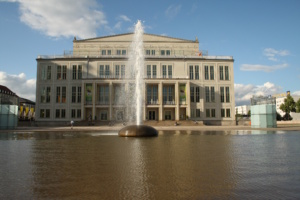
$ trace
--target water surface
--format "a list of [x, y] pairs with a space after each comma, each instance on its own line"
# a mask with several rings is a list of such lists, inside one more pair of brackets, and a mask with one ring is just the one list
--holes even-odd
[[148, 138], [129, 138], [119, 137], [113, 132], [85, 133], [0, 133], [0, 199], [227, 199], [300, 199], [300, 132], [291, 131], [287, 132], [267, 132], [233, 131], [220, 132], [212, 131], [205, 132], [195, 131], [160, 131], [158, 137]]

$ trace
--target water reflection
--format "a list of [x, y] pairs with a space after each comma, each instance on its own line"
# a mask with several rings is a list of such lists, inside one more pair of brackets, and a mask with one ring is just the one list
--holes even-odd
[[30, 199], [60, 199], [64, 198], [85, 199], [217, 199], [245, 199], [300, 198], [298, 191], [300, 190], [300, 163], [299, 156], [300, 148], [298, 144], [300, 137], [299, 132], [289, 132], [284, 134], [262, 133], [255, 135], [251, 132], [234, 131], [230, 132], [196, 131], [160, 131], [158, 137], [150, 138], [121, 138], [113, 133], [45, 133], [1, 134], [0, 145], [0, 186], [6, 193], [0, 192], [0, 199], [19, 199], [23, 197]]

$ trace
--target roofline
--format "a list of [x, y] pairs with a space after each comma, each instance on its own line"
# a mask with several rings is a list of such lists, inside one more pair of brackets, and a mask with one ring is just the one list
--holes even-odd
[[[85, 39], [77, 40], [75, 36], [73, 42], [84, 42], [96, 39], [108, 38], [112, 37], [128, 35], [135, 34], [132, 32], [128, 33], [126, 33], [120, 34], [110, 35], [97, 37]], [[147, 33], [143, 33], [145, 34], [143, 35], [156, 36], [172, 39], [176, 39], [181, 40], [186, 42], [195, 43], [199, 43], [199, 41], [197, 40], [190, 40], [179, 38], [167, 36], [154, 34]]]

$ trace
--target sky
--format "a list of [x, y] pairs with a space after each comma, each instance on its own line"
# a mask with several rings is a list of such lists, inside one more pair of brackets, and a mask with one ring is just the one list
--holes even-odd
[[137, 20], [141, 20], [146, 33], [161, 35], [184, 39], [193, 40], [197, 37], [199, 41], [199, 50], [206, 50], [209, 55], [220, 56], [234, 56], [234, 85], [236, 105], [249, 105], [251, 96], [266, 96], [291, 91], [292, 95], [300, 95], [300, 11], [300, 0], [294, 0], [208, 0], [191, 0], [187, 1], [171, 0], [157, 1], [131, 0], [123, 1], [111, 0], [107, 1], [99, 0], [0, 0], [0, 85], [5, 85], [19, 96], [35, 101], [36, 75], [36, 58], [40, 55], [62, 55], [65, 50], [72, 50], [74, 36], [81, 39], [133, 32], [133, 28]]

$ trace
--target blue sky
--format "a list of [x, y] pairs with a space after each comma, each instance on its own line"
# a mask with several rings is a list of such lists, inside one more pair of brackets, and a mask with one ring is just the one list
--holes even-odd
[[169, 0], [161, 1], [151, 1], [135, 0], [131, 1], [111, 0], [107, 1], [93, 0], [78, 1], [72, 0], [49, 0], [45, 1], [31, 0], [0, 0], [0, 85], [6, 85], [20, 96], [35, 100], [36, 59], [38, 55], [60, 55], [65, 50], [72, 50], [72, 42], [74, 35], [78, 38], [85, 38], [132, 32], [134, 24], [138, 19], [142, 20], [146, 33], [162, 35], [192, 40], [197, 36], [199, 40], [200, 50], [207, 50], [209, 55], [228, 55], [234, 57], [234, 76], [236, 105], [250, 104], [250, 98], [254, 95], [270, 95], [285, 92], [289, 89], [292, 94], [300, 95], [300, 45], [300, 28], [299, 24], [300, 18], [300, 0], [246, 0], [242, 1], [238, 0], [184, 1]]

